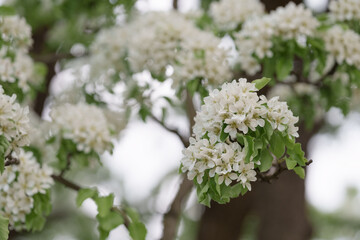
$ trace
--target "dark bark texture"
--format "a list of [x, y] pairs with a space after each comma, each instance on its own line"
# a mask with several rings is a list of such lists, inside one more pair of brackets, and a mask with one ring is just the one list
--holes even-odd
[[[258, 217], [259, 221], [256, 231], [257, 235], [256, 238], [260, 240], [308, 240], [311, 236], [312, 229], [306, 213], [305, 188], [305, 182], [292, 172], [286, 171], [281, 174], [277, 180], [270, 184], [263, 182], [257, 182], [253, 184], [253, 190], [242, 197], [232, 200], [229, 204], [223, 205], [212, 203], [212, 208], [206, 208], [200, 222], [198, 236], [198, 240], [216, 240], [220, 239], [227, 240], [238, 240], [243, 232], [244, 221], [250, 213]], [[308, 156], [307, 146], [311, 138], [320, 128], [323, 123], [318, 123], [311, 132], [304, 129], [306, 128], [301, 124], [297, 141], [301, 143], [304, 151]], [[267, 10], [270, 11], [275, 9], [279, 6], [284, 6], [290, 1], [286, 0], [263, 0]], [[303, 1], [296, 0], [295, 3], [300, 3]]]

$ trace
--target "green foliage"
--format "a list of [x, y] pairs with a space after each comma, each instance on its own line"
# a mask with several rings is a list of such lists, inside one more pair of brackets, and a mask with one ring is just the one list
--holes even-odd
[[260, 159], [261, 165], [259, 167], [260, 172], [264, 172], [268, 171], [271, 167], [272, 166], [273, 158], [269, 151], [265, 150], [263, 151], [262, 151], [260, 155]]
[[306, 178], [305, 177], [305, 172], [304, 168], [300, 167], [296, 167], [293, 169], [296, 174], [302, 179]]
[[270, 141], [270, 148], [272, 152], [277, 158], [281, 158], [285, 152], [285, 143], [283, 142], [283, 138], [280, 133], [276, 132], [272, 135], [272, 137]]
[[9, 222], [9, 220], [1, 215], [0, 216], [0, 240], [7, 240], [8, 238], [9, 232], [8, 228]]
[[[54, 164], [54, 167], [58, 168], [60, 170], [67, 170], [70, 164], [76, 163], [77, 164], [84, 167], [88, 166], [90, 161], [92, 160], [96, 160], [100, 165], [101, 163], [99, 154], [92, 150], [88, 153], [83, 152], [78, 150], [76, 145], [72, 140], [63, 138], [60, 141], [60, 145], [56, 156], [58, 161]], [[50, 138], [47, 143], [54, 141], [57, 139]]]
[[76, 204], [79, 208], [85, 200], [89, 198], [93, 198], [97, 197], [97, 189], [93, 188], [83, 188], [79, 190], [78, 193], [76, 200]]
[[13, 7], [7, 6], [0, 6], [0, 16], [8, 16], [15, 15], [16, 13], [15, 9]]
[[225, 183], [219, 184], [218, 181], [219, 176], [215, 174], [215, 177], [209, 177], [208, 173], [209, 171], [207, 170], [201, 184], [194, 180], [195, 185], [197, 190], [198, 202], [210, 208], [211, 199], [221, 204], [224, 204], [229, 202], [231, 198], [237, 198], [240, 194], [243, 195], [249, 190], [240, 183], [231, 186], [231, 185], [227, 186]]
[[260, 90], [268, 84], [271, 80], [270, 78], [263, 77], [263, 78], [252, 81], [252, 83], [254, 83], [256, 88], [259, 90]]
[[34, 206], [30, 213], [26, 216], [26, 227], [28, 231], [41, 231], [43, 228], [45, 224], [46, 219], [45, 217], [50, 214], [52, 208], [50, 196], [50, 191], [48, 191], [44, 194], [39, 193], [33, 196], [34, 202], [33, 204]]
[[8, 149], [10, 144], [8, 140], [7, 140], [5, 136], [1, 135], [0, 136], [0, 173], [3, 173], [5, 165], [5, 156], [6, 158], [5, 154], [7, 150]]
[[225, 129], [227, 125], [226, 123], [223, 123], [220, 135], [220, 140], [223, 142], [228, 138], [229, 134], [229, 133], [224, 132]]
[[208, 11], [212, 2], [215, 2], [219, 0], [201, 0], [200, 5], [203, 10]]

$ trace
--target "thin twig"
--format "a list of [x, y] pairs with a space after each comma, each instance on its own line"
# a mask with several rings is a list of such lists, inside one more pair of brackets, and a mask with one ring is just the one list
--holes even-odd
[[62, 177], [65, 173], [67, 171], [70, 169], [71, 161], [72, 154], [70, 153], [68, 153], [66, 159], [66, 165], [64, 169], [62, 169], [59, 175], [60, 176]]
[[[69, 188], [75, 191], [79, 191], [83, 188], [77, 184], [66, 179], [59, 175], [54, 175], [54, 174], [50, 176], [57, 182], [60, 183], [68, 188]], [[111, 209], [112, 211], [117, 212], [123, 217], [124, 221], [124, 226], [128, 229], [130, 225], [130, 221], [125, 211], [119, 207], [113, 206]]]
[[[258, 170], [260, 169], [256, 169], [256, 171], [259, 183], [260, 182], [264, 182], [271, 183], [273, 179], [278, 179], [278, 177], [283, 171], [287, 170], [287, 169], [284, 163], [280, 163], [275, 166], [276, 168], [275, 172], [269, 175], [270, 174], [262, 173]], [[308, 166], [314, 161], [312, 160], [308, 160], [310, 161], [306, 162], [304, 167], [307, 166]]]
[[151, 119], [152, 119], [159, 124], [165, 129], [170, 132], [173, 133], [178, 136], [179, 140], [180, 139], [184, 146], [187, 146], [189, 143], [187, 139], [188, 138], [183, 137], [179, 132], [177, 129], [172, 128], [168, 126], [162, 121], [160, 120], [152, 114], [150, 115]]

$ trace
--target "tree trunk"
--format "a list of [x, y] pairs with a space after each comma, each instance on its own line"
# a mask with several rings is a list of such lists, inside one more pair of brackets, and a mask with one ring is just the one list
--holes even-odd
[[[213, 203], [211, 208], [206, 208], [201, 220], [198, 236], [199, 240], [214, 240], [218, 239], [231, 240], [239, 239], [242, 233], [243, 221], [249, 213], [256, 215], [260, 221], [257, 230], [257, 239], [262, 240], [305, 240], [310, 239], [311, 233], [311, 226], [308, 221], [306, 213], [305, 190], [304, 180], [300, 179], [297, 175], [290, 171], [286, 171], [281, 174], [277, 180], [270, 184], [263, 182], [258, 182], [253, 184], [253, 190], [244, 195], [232, 200], [229, 204], [222, 205]], [[305, 152], [307, 152], [307, 144], [315, 132], [306, 132], [302, 126], [299, 132], [300, 138], [296, 140], [301, 143]]]
[[[244, 195], [232, 200], [229, 204], [222, 205], [213, 203], [211, 208], [206, 208], [200, 222], [198, 236], [198, 240], [215, 240], [219, 239], [230, 240], [238, 240], [242, 233], [242, 228], [244, 224], [244, 220], [249, 213], [256, 215], [259, 219], [259, 224], [257, 228], [257, 239], [262, 240], [308, 240], [311, 236], [312, 229], [306, 214], [305, 187], [305, 182], [292, 172], [286, 171], [280, 175], [279, 179], [274, 181], [272, 184], [256, 182], [253, 186], [253, 190]], [[306, 131], [303, 125], [299, 129], [300, 138], [296, 140], [301, 143], [306, 155], [308, 156], [307, 146], [312, 136], [316, 134], [321, 125], [321, 123], [310, 132]], [[286, 0], [263, 0], [267, 10], [270, 11], [276, 9], [276, 7], [285, 5], [290, 1]], [[301, 0], [296, 0], [295, 3], [301, 3]]]

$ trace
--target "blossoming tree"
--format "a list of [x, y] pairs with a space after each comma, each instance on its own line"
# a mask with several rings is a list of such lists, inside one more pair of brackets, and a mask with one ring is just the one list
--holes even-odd
[[[77, 197], [73, 200], [79, 207], [88, 198], [96, 204], [99, 239], [106, 239], [112, 230], [121, 225], [125, 226], [132, 239], [145, 239], [147, 231], [142, 218], [130, 204], [117, 204], [114, 193], [104, 195], [96, 188], [85, 187], [68, 178], [68, 172], [75, 168], [89, 170], [100, 166], [104, 152], [112, 154], [114, 142], [130, 120], [140, 118], [144, 121], [151, 119], [178, 137], [184, 146], [183, 157], [179, 162], [179, 170], [184, 179], [168, 211], [163, 218], [163, 239], [176, 239], [183, 204], [192, 188], [196, 189], [198, 202], [207, 206], [199, 227], [199, 239], [236, 239], [239, 235], [241, 222], [249, 211], [257, 211], [262, 221], [259, 239], [309, 239], [309, 227], [305, 213], [304, 186], [305, 169], [312, 161], [305, 158], [307, 142], [323, 125], [325, 112], [332, 107], [339, 107], [345, 115], [350, 111], [352, 98], [360, 84], [360, 2], [353, 0], [331, 0], [327, 14], [316, 15], [303, 5], [291, 2], [272, 11], [257, 0], [240, 0], [202, 1], [203, 10], [184, 14], [176, 11], [138, 13], [134, 7], [135, 1], [70, 1], [52, 2], [31, 0], [27, 1], [11, 1], [14, 7], [0, 6], [0, 125], [0, 240], [10, 238], [22, 231], [42, 231], [52, 208], [51, 194], [59, 184], [77, 192]], [[51, 96], [48, 87], [58, 69], [71, 71], [73, 80], [70, 87], [61, 89], [60, 93]], [[167, 122], [167, 112], [177, 110], [186, 115], [189, 122], [189, 132], [186, 136]], [[173, 95], [155, 96], [154, 82], [165, 84], [170, 82]], [[280, 206], [284, 208], [285, 214], [273, 214]], [[34, 27], [33, 38], [26, 20]], [[291, 193], [291, 197], [283, 198], [286, 193]], [[262, 205], [272, 205], [270, 210]], [[223, 44], [226, 37], [230, 44]], [[260, 182], [273, 183], [268, 186]], [[19, 17], [20, 12], [27, 18]]]

